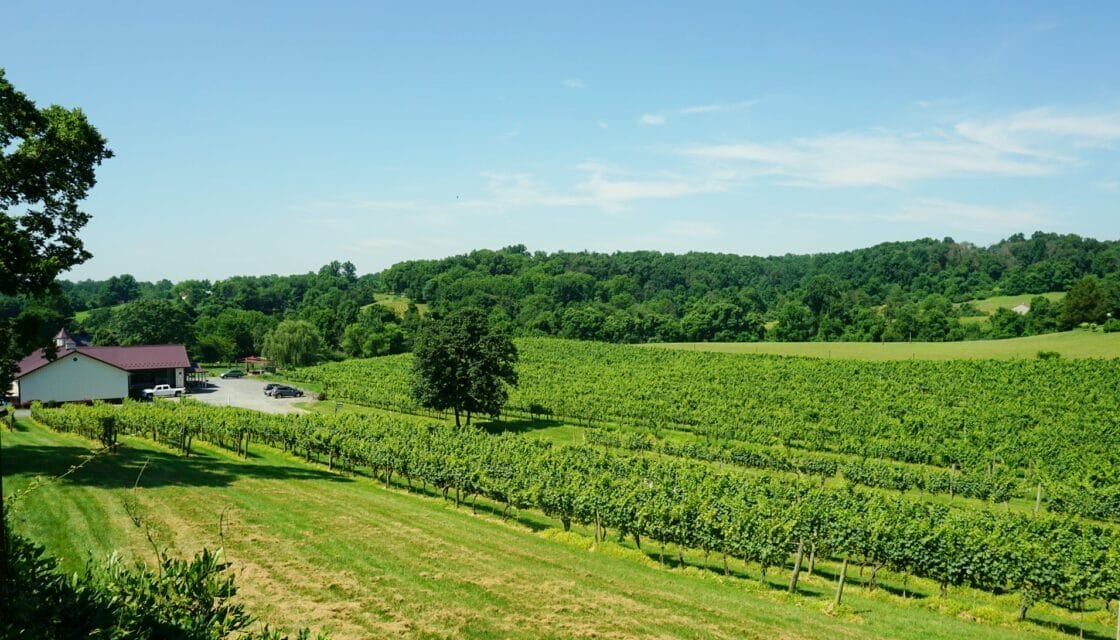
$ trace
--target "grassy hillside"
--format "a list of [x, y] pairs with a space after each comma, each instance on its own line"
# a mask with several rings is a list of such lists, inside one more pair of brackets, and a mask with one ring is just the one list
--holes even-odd
[[[100, 309], [92, 309], [90, 310], [86, 310], [75, 312], [74, 317], [75, 321], [79, 323], [84, 323], [92, 312]], [[110, 311], [118, 309], [125, 305], [122, 304], [115, 305], [113, 306], [100, 308], [102, 309], [106, 309]]]
[[[936, 586], [911, 579], [905, 599], [897, 576], [882, 579], [885, 588], [867, 593], [852, 574], [843, 607], [829, 613], [835, 567], [818, 564], [818, 575], [802, 579], [803, 596], [784, 595], [782, 571], [759, 584], [757, 570], [733, 561], [731, 578], [706, 568], [699, 552], [684, 555], [689, 568], [668, 570], [632, 548], [606, 543], [593, 548], [587, 535], [557, 533], [554, 522], [531, 512], [505, 522], [486, 509], [454, 508], [437, 498], [384, 488], [366, 479], [335, 474], [258, 445], [249, 461], [199, 443], [198, 454], [186, 459], [143, 440], [125, 437], [122, 452], [96, 458], [61, 482], [46, 482], [20, 500], [14, 511], [15, 526], [65, 559], [69, 568], [118, 548], [131, 558], [148, 559], [153, 553], [146, 530], [157, 544], [186, 555], [202, 546], [223, 546], [238, 575], [244, 601], [265, 619], [284, 625], [309, 624], [329, 630], [337, 638], [398, 637], [495, 637], [902, 638], [986, 638], [1067, 637], [1077, 622], [1059, 610], [1041, 605], [1028, 623], [1011, 622], [1017, 595], [992, 596], [960, 588], [944, 601], [935, 596]], [[90, 442], [24, 424], [15, 433], [3, 433], [5, 490], [20, 491], [36, 474], [61, 474], [89, 451]], [[1102, 611], [1085, 614], [1089, 635], [1108, 638], [1110, 620]]]
[[1005, 308], [1010, 309], [1020, 304], [1029, 304], [1032, 299], [1039, 296], [1049, 299], [1052, 302], [1057, 302], [1065, 298], [1066, 292], [1050, 292], [1041, 294], [1022, 294], [1011, 296], [996, 296], [989, 298], [971, 301], [977, 310], [988, 315], [995, 313], [995, 311], [1001, 308]]
[[868, 360], [900, 360], [1009, 359], [1036, 358], [1039, 351], [1055, 351], [1065, 358], [1120, 358], [1120, 333], [1109, 334], [1082, 330], [1068, 332], [1001, 340], [930, 343], [926, 342], [866, 343], [813, 342], [805, 343], [671, 343], [642, 345], [646, 347], [704, 351], [813, 357], [818, 358]]
[[[392, 310], [400, 317], [404, 315], [410, 302], [409, 297], [377, 292], [374, 296], [375, 302], [371, 304], [376, 304], [387, 307]], [[423, 303], [417, 303], [417, 309], [422, 316], [427, 313], [427, 304]]]

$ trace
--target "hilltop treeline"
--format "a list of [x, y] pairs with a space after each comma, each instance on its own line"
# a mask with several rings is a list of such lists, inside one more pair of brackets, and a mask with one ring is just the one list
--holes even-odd
[[284, 322], [310, 325], [310, 330], [319, 340], [319, 356], [329, 356], [332, 350], [342, 349], [345, 355], [375, 355], [406, 350], [405, 334], [420, 318], [415, 311], [400, 316], [387, 308], [370, 304], [378, 288], [376, 275], [358, 276], [352, 263], [334, 261], [311, 273], [293, 275], [237, 276], [218, 281], [199, 280], [143, 282], [128, 274], [100, 281], [61, 282], [56, 293], [38, 298], [0, 298], [0, 312], [18, 316], [25, 327], [37, 327], [39, 343], [63, 326], [96, 344], [119, 344], [186, 343], [192, 357], [207, 361], [227, 361], [263, 352], [268, 335]]
[[[950, 239], [888, 243], [843, 253], [760, 257], [705, 253], [671, 254], [644, 251], [607, 254], [582, 252], [530, 253], [521, 245], [495, 251], [483, 250], [444, 259], [402, 262], [381, 273], [381, 287], [444, 312], [472, 305], [490, 310], [494, 321], [507, 324], [513, 333], [623, 342], [663, 341], [836, 340], [868, 341], [913, 340], [954, 340], [1051, 332], [1086, 322], [1104, 322], [1110, 311], [1120, 310], [1120, 243], [1038, 232], [1029, 238], [1018, 234], [986, 249]], [[960, 323], [959, 317], [980, 314], [962, 301], [998, 295], [1067, 291], [1080, 283], [1078, 294], [1065, 307], [1036, 299], [1030, 314], [998, 313], [991, 323]]]
[[[888, 243], [843, 253], [760, 257], [708, 253], [668, 254], [645, 251], [607, 254], [583, 252], [531, 253], [522, 245], [439, 259], [401, 262], [379, 274], [358, 275], [353, 263], [333, 261], [316, 272], [295, 275], [235, 276], [226, 279], [144, 282], [126, 274], [99, 281], [61, 282], [57, 292], [34, 299], [0, 297], [0, 315], [19, 318], [19, 326], [42, 341], [64, 326], [101, 344], [188, 343], [192, 356], [206, 361], [229, 360], [266, 351], [266, 338], [284, 321], [307, 323], [291, 334], [319, 336], [313, 347], [323, 356], [376, 356], [406, 351], [421, 319], [417, 304], [439, 314], [470, 306], [482, 308], [500, 329], [519, 336], [541, 335], [615, 342], [780, 340], [933, 341], [1012, 337], [1049, 332], [1120, 317], [1120, 242], [1035, 232], [1030, 238], [1018, 234], [987, 248], [948, 239]], [[985, 322], [961, 322], [964, 317], [984, 315], [967, 301], [999, 294], [1029, 294], [1068, 290], [1064, 301], [1035, 298], [1027, 315], [1001, 309]], [[372, 304], [377, 292], [403, 297], [396, 309]]]

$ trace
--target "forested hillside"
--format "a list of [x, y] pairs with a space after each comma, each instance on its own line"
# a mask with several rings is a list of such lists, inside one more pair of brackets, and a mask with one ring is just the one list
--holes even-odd
[[[382, 287], [442, 311], [473, 305], [491, 310], [494, 320], [508, 324], [513, 333], [623, 342], [665, 341], [840, 340], [860, 341], [953, 340], [987, 337], [1000, 338], [1055, 331], [1085, 322], [1105, 322], [1110, 311], [1120, 310], [1120, 243], [1040, 233], [1027, 238], [1019, 234], [987, 248], [947, 239], [891, 243], [843, 253], [762, 257], [701, 253], [678, 255], [653, 252], [531, 254], [521, 246], [454, 257], [397, 264], [381, 274]], [[997, 295], [1067, 291], [1080, 283], [1077, 293], [1065, 307], [1040, 299], [1033, 300], [1030, 314], [996, 313], [990, 323], [960, 323], [958, 318], [983, 315], [965, 301]]]
[[[1053, 332], [1092, 322], [1116, 329], [1120, 315], [1120, 242], [1035, 232], [1030, 238], [1018, 234], [987, 248], [948, 239], [889, 243], [842, 253], [761, 257], [706, 253], [668, 254], [647, 251], [604, 254], [583, 252], [531, 253], [522, 245], [439, 259], [401, 262], [378, 274], [358, 275], [352, 262], [332, 262], [316, 272], [298, 275], [236, 276], [225, 279], [145, 282], [126, 274], [101, 281], [61, 282], [60, 291], [40, 298], [0, 298], [0, 314], [40, 328], [40, 338], [47, 338], [62, 325], [101, 344], [188, 343], [192, 356], [206, 361], [229, 360], [267, 351], [269, 335], [286, 342], [302, 335], [316, 357], [367, 357], [408, 351], [423, 308], [441, 314], [470, 306], [483, 309], [498, 328], [519, 336], [549, 336], [617, 342], [728, 341], [938, 341], [1013, 337]], [[1024, 314], [972, 302], [992, 296], [1024, 296], [1031, 308]]]

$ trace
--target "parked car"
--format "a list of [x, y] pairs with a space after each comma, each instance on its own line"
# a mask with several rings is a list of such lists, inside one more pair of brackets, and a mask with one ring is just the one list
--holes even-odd
[[231, 369], [220, 374], [220, 379], [235, 378], [239, 378], [244, 377], [245, 373], [242, 369]]
[[281, 385], [274, 388], [271, 394], [273, 398], [292, 397], [302, 397], [304, 394], [302, 390], [292, 387], [284, 385]]
[[283, 385], [276, 383], [269, 383], [265, 385], [263, 392], [266, 396], [271, 395], [276, 388]]

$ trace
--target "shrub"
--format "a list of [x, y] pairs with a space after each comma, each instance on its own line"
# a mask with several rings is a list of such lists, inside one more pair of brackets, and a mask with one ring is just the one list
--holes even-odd
[[1107, 333], [1116, 332], [1120, 332], [1120, 318], [1110, 318], [1103, 326], [1103, 331]]
[[1040, 360], [1057, 360], [1061, 358], [1061, 354], [1057, 351], [1041, 350], [1037, 352], [1037, 358]]
[[[0, 604], [0, 637], [73, 639], [91, 637], [114, 638], [175, 638], [183, 640], [282, 640], [289, 637], [267, 628], [253, 630], [259, 621], [234, 599], [238, 590], [220, 554], [203, 551], [190, 560], [177, 560], [161, 554], [158, 570], [142, 564], [124, 565], [116, 555], [108, 563], [91, 565], [85, 572], [68, 576], [59, 569], [57, 561], [47, 556], [43, 548], [5, 528], [8, 575], [1, 577], [5, 601]], [[304, 628], [295, 638], [309, 639], [311, 634]]]

